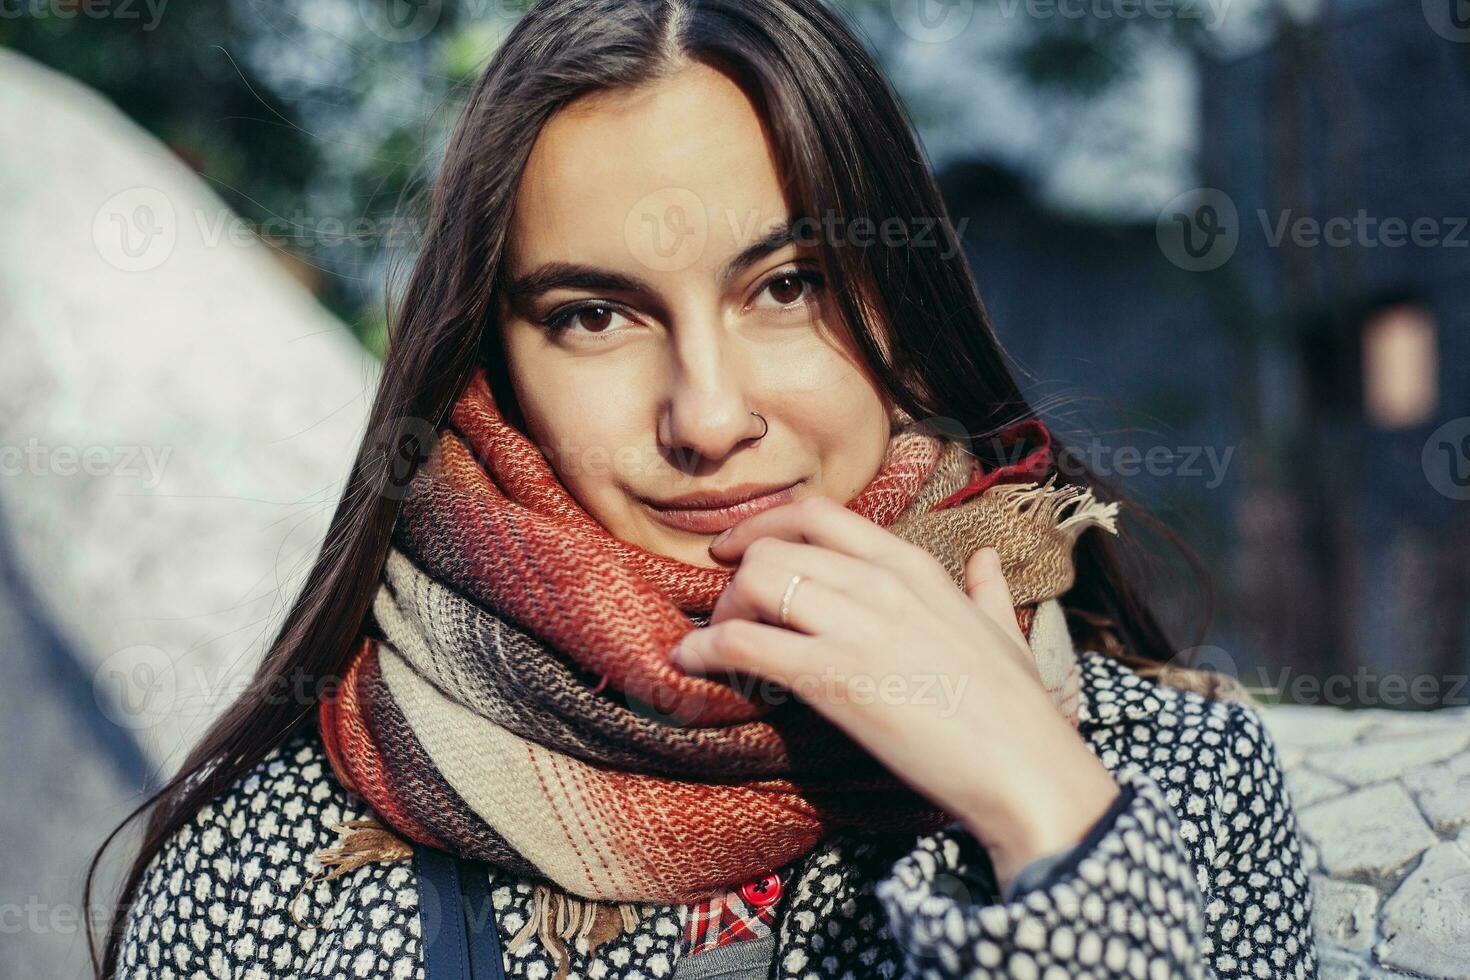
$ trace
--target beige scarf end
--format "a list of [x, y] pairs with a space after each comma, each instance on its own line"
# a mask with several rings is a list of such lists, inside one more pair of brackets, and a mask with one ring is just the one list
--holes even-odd
[[587, 942], [589, 954], [605, 941], [622, 933], [634, 930], [643, 919], [639, 905], [630, 902], [610, 903], [581, 898], [558, 890], [547, 884], [536, 884], [533, 890], [533, 910], [526, 923], [507, 943], [506, 950], [513, 952], [535, 936], [551, 954], [556, 964], [555, 980], [564, 980], [570, 968], [570, 956], [566, 946], [580, 940]]
[[1056, 485], [1057, 477], [1054, 473], [1043, 483], [1000, 484], [987, 491], [986, 495], [1002, 504], [1016, 515], [1042, 527], [1053, 527], [1075, 539], [1086, 528], [1097, 527], [1116, 535], [1119, 506], [1116, 502], [1105, 502], [1097, 499], [1090, 488], [1068, 484]]
[[311, 856], [323, 867], [305, 879], [288, 906], [291, 917], [297, 925], [304, 928], [310, 925], [299, 916], [297, 908], [307, 889], [316, 883], [329, 881], [366, 865], [379, 862], [392, 863], [410, 859], [413, 854], [412, 846], [376, 820], [360, 819], [331, 824], [330, 828], [339, 835], [334, 845], [317, 851]]

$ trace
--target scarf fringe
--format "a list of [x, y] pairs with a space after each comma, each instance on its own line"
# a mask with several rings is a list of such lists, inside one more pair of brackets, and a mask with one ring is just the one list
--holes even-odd
[[[555, 979], [565, 977], [571, 965], [567, 944], [587, 941], [589, 955], [604, 941], [619, 934], [635, 930], [643, 918], [642, 910], [636, 902], [610, 903], [581, 898], [553, 888], [545, 883], [533, 887], [533, 909], [530, 918], [506, 945], [507, 951], [515, 951], [535, 936], [551, 954], [556, 965]], [[603, 927], [593, 934], [600, 921]]]
[[1074, 539], [1087, 528], [1097, 527], [1116, 535], [1119, 506], [1116, 502], [1104, 502], [1097, 499], [1090, 488], [1070, 484], [1056, 485], [1057, 477], [1054, 473], [1043, 483], [1000, 484], [987, 491], [986, 496], [1001, 504], [1016, 517], [1043, 527], [1050, 527]]
[[[588, 942], [589, 954], [608, 938], [635, 930], [643, 918], [643, 909], [635, 902], [609, 903], [580, 898], [542, 883], [533, 887], [533, 910], [526, 924], [511, 938], [506, 948], [513, 952], [535, 936], [551, 954], [556, 965], [555, 978], [563, 978], [571, 965], [567, 943]], [[331, 880], [364, 866], [375, 863], [392, 864], [413, 858], [413, 846], [375, 819], [359, 819], [329, 825], [339, 836], [333, 845], [318, 850], [311, 856], [323, 867], [306, 878], [287, 907], [299, 927], [317, 924], [304, 921], [296, 909], [305, 891], [314, 884]], [[594, 935], [600, 921], [603, 927]]]

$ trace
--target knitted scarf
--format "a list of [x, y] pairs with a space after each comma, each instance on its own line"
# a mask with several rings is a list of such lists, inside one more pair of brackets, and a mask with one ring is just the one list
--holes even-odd
[[[794, 860], [838, 830], [926, 832], [951, 820], [798, 698], [771, 698], [771, 686], [687, 675], [668, 662], [683, 634], [704, 624], [733, 570], [695, 566], [642, 549], [612, 535], [571, 498], [542, 453], [498, 412], [482, 369], [471, 377], [404, 501], [366, 631], [336, 693], [322, 702], [318, 719], [330, 762], [341, 781], [367, 801], [388, 827], [369, 822], [346, 826], [340, 846], [317, 855], [339, 873], [371, 860], [403, 858], [402, 837], [487, 862], [539, 883], [535, 931], [587, 935], [596, 914], [588, 906], [609, 903], [625, 929], [634, 903], [689, 903]], [[879, 472], [846, 507], [933, 554], [961, 588], [966, 560], [980, 546], [995, 546], [1043, 681], [1061, 713], [1076, 722], [1079, 672], [1056, 599], [1073, 584], [1072, 548], [1078, 533], [1094, 525], [1113, 532], [1116, 507], [1048, 477], [1051, 437], [1036, 420], [1008, 429], [1005, 441], [1030, 448], [1018, 462], [987, 473], [961, 443], [938, 435], [899, 411]]]

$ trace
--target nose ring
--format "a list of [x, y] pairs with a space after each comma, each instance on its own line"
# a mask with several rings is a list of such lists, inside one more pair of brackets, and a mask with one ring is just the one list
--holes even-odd
[[750, 414], [754, 415], [761, 419], [764, 427], [762, 432], [759, 436], [755, 437], [755, 441], [759, 441], [767, 433], [769, 426], [767, 420], [759, 412], [752, 411]]

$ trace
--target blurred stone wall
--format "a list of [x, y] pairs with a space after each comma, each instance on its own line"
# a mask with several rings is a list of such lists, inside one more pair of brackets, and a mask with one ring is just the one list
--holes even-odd
[[0, 50], [0, 443], [0, 635], [6, 670], [0, 686], [0, 755], [7, 787], [0, 795], [0, 977], [69, 980], [89, 976], [81, 926], [87, 917], [104, 920], [116, 866], [107, 867], [100, 904], [82, 908], [82, 873], [100, 839], [169, 771], [251, 672], [316, 553], [364, 425], [378, 364], [190, 170], [96, 94], [11, 52]]
[[378, 363], [287, 273], [270, 246], [244, 227], [193, 172], [94, 93], [11, 52], [0, 54], [0, 316], [0, 513], [14, 560], [93, 675], [100, 708], [161, 767], [172, 765], [248, 676], [315, 555], [362, 431]]

